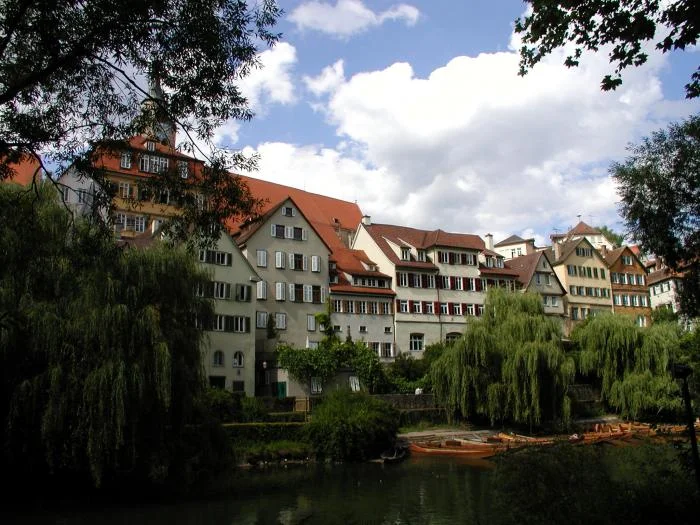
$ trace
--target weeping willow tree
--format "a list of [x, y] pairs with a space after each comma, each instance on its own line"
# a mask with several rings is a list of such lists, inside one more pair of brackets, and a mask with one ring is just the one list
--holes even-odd
[[562, 351], [560, 326], [557, 321], [545, 316], [540, 296], [535, 294], [508, 293], [495, 288], [488, 293], [483, 317], [469, 322], [463, 336], [439, 358], [432, 365], [429, 373], [437, 399], [448, 409], [448, 414], [466, 418], [476, 415], [488, 417], [492, 423], [505, 420], [532, 425], [539, 424], [545, 416], [552, 419], [560, 419], [565, 423], [570, 419], [570, 400], [566, 392], [575, 375], [575, 363]]
[[670, 323], [657, 323], [648, 328], [638, 328], [630, 316], [598, 315], [574, 330], [572, 337], [579, 347], [578, 367], [581, 373], [592, 375], [600, 384], [602, 400], [625, 417], [636, 419], [646, 411], [676, 410], [680, 408], [680, 398], [677, 385], [670, 372], [669, 362], [677, 358], [680, 340], [677, 325]]
[[[194, 296], [195, 286], [207, 278], [199, 271], [193, 257], [183, 251], [160, 246], [142, 250], [119, 247], [88, 223], [74, 221], [58, 203], [53, 189], [44, 187], [38, 197], [0, 186], [0, 346], [2, 439], [6, 446], [2, 462], [8, 470], [35, 476], [50, 473], [90, 477], [95, 485], [127, 479], [131, 481], [173, 481], [188, 468], [188, 432], [203, 420], [199, 405], [204, 387], [199, 341], [203, 337], [194, 320], [211, 314], [211, 304]], [[202, 450], [207, 446], [204, 437], [200, 443]]]

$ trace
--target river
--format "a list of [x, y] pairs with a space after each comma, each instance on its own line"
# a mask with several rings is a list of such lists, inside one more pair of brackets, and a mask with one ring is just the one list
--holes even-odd
[[370, 463], [351, 465], [298, 465], [260, 470], [238, 471], [224, 494], [206, 499], [183, 501], [177, 503], [129, 506], [93, 506], [79, 509], [63, 507], [25, 512], [4, 518], [4, 523], [73, 525], [172, 525], [185, 524], [189, 525], [320, 524], [409, 524], [413, 525], [464, 524], [487, 524], [490, 504], [490, 471], [488, 462], [475, 463], [446, 458], [412, 457], [399, 464], [389, 465]]

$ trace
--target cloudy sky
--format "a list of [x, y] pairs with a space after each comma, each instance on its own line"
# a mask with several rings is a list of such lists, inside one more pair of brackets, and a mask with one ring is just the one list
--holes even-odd
[[385, 0], [280, 0], [285, 13], [277, 29], [284, 34], [281, 43], [260, 55], [262, 66], [241, 85], [257, 115], [250, 123], [228, 123], [217, 134], [220, 145], [262, 155], [256, 177], [357, 203], [376, 222], [478, 234], [493, 233], [496, 242], [509, 235], [534, 236], [542, 244], [553, 231], [564, 231], [581, 219], [593, 225], [606, 224], [620, 231], [624, 227], [617, 211], [615, 187], [607, 172], [611, 162], [624, 159], [626, 145], [698, 110], [698, 103], [684, 100], [683, 87], [697, 63], [696, 51], [667, 55], [653, 54], [646, 66], [625, 72], [623, 86], [614, 92], [600, 92], [600, 79], [611, 71], [605, 54], [587, 55], [578, 69], [563, 67], [564, 50], [548, 58], [525, 77], [518, 77], [518, 39], [513, 33], [513, 21], [524, 12], [525, 3], [515, 0], [426, 0], [402, 3]]

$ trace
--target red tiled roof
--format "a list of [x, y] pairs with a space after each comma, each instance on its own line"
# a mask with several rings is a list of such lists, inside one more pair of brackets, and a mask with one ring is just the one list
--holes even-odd
[[512, 269], [507, 266], [503, 268], [487, 267], [480, 263], [479, 268], [480, 274], [485, 275], [496, 275], [503, 276], [516, 277], [519, 275], [518, 272]]
[[340, 248], [334, 251], [330, 259], [336, 262], [338, 270], [346, 272], [352, 275], [357, 275], [388, 278], [391, 277], [378, 271], [372, 271], [365, 268], [362, 263], [369, 265], [376, 265], [369, 258], [363, 250], [352, 250], [348, 248]]
[[[293, 198], [295, 204], [333, 252], [345, 246], [337, 233], [337, 229], [352, 231], [356, 229], [362, 218], [362, 213], [357, 204], [342, 200], [308, 192], [300, 189], [246, 176], [239, 176], [247, 184], [253, 197], [264, 201], [261, 211], [263, 215], [288, 197]], [[230, 220], [226, 225], [233, 235], [237, 233], [243, 221], [237, 220]]]
[[3, 179], [2, 182], [9, 182], [19, 184], [23, 186], [29, 186], [37, 176], [37, 180], [41, 180], [42, 168], [39, 159], [32, 155], [24, 155], [19, 163], [9, 162], [6, 164], [10, 169], [14, 171], [14, 175], [8, 179]]
[[531, 254], [521, 256], [508, 260], [509, 265], [517, 274], [517, 279], [526, 287], [530, 282], [541, 257], [547, 257], [543, 252], [536, 252]]
[[[108, 147], [98, 147], [95, 153], [95, 166], [115, 172], [120, 172], [128, 175], [147, 178], [153, 174], [140, 171], [139, 166], [138, 159], [133, 159], [129, 169], [122, 168], [120, 165], [121, 158], [119, 144], [116, 144], [113, 151]], [[151, 153], [178, 159], [185, 160], [195, 163], [195, 175], [204, 163], [203, 161], [187, 155], [169, 146], [150, 140], [143, 136], [138, 135], [128, 139], [128, 147], [137, 152]], [[154, 151], [147, 150], [146, 142], [154, 142]]]
[[600, 231], [590, 226], [582, 221], [580, 221], [577, 225], [568, 232], [571, 235], [598, 235], [602, 233]]
[[330, 284], [330, 290], [332, 294], [355, 294], [370, 295], [393, 296], [397, 294], [391, 289], [385, 288], [363, 287], [344, 284]]
[[609, 268], [617, 259], [618, 259], [627, 248], [626, 246], [622, 246], [606, 252], [604, 256], [605, 261]]
[[409, 245], [421, 250], [436, 246], [441, 247], [461, 248], [482, 251], [486, 248], [483, 241], [478, 235], [452, 233], [439, 230], [429, 231], [400, 226], [380, 224], [372, 224], [365, 227], [372, 238], [384, 253], [396, 266], [431, 269], [438, 269], [433, 263], [412, 260], [408, 261], [401, 260], [394, 252], [386, 241], [388, 240], [400, 246]]
[[495, 244], [495, 247], [508, 246], [506, 245], [517, 244], [527, 242], [534, 242], [534, 238], [524, 239], [516, 235], [511, 235], [505, 239]]
[[652, 272], [648, 275], [646, 279], [647, 285], [652, 285], [665, 280], [676, 278], [682, 278], [684, 274], [674, 271], [668, 267], [661, 268], [663, 269]]

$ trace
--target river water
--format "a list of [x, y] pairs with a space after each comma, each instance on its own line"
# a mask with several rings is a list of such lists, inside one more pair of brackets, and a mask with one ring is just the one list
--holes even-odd
[[491, 471], [488, 462], [461, 461], [453, 458], [432, 458], [412, 457], [399, 464], [389, 465], [370, 463], [354, 465], [299, 465], [261, 470], [237, 471], [226, 493], [206, 499], [183, 501], [177, 503], [131, 506], [91, 507], [87, 509], [65, 508], [27, 512], [9, 517], [9, 522], [25, 524], [100, 525], [186, 525], [323, 524], [409, 524], [413, 525], [464, 524], [488, 524], [489, 520]]

